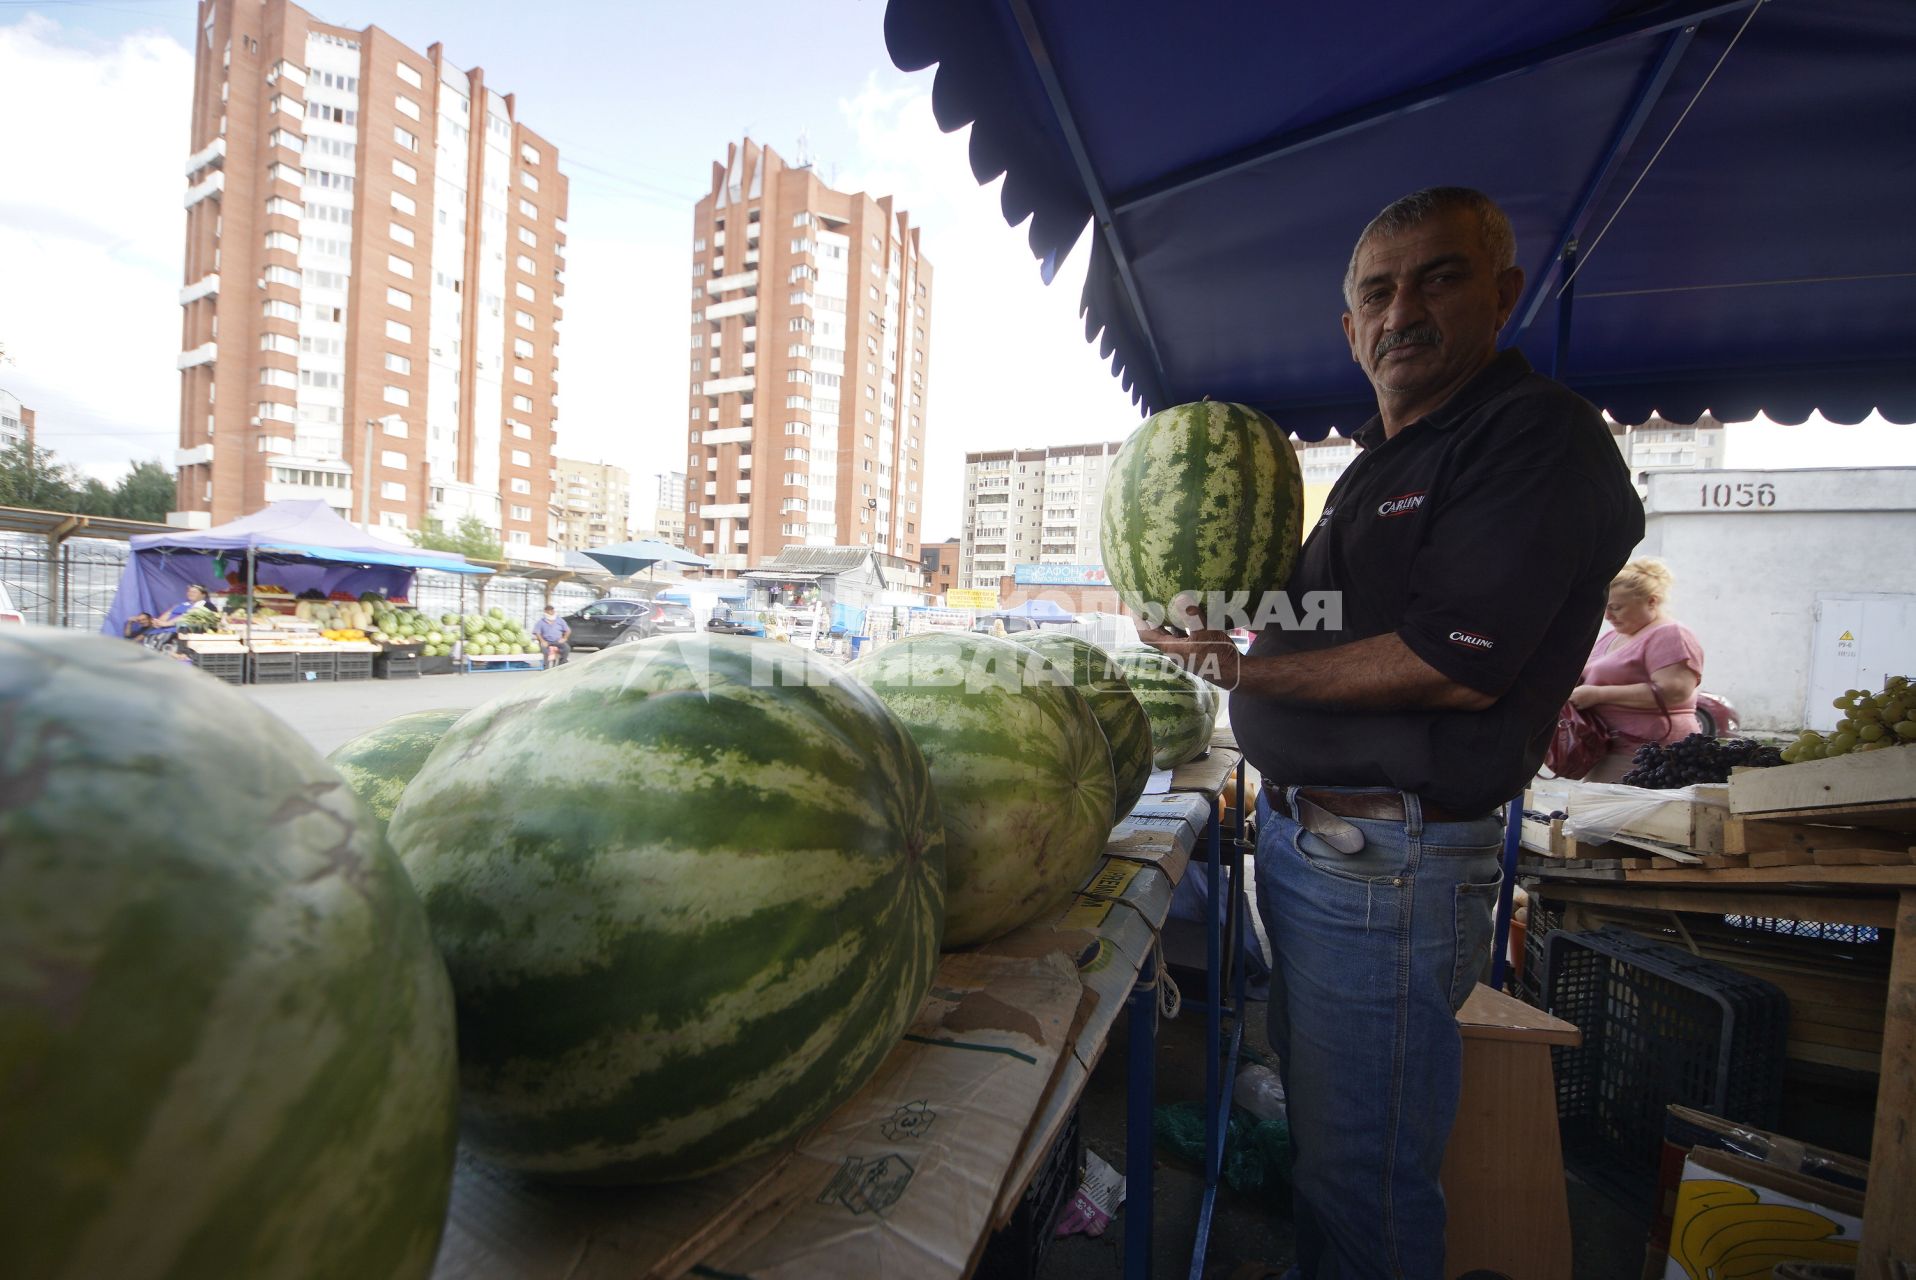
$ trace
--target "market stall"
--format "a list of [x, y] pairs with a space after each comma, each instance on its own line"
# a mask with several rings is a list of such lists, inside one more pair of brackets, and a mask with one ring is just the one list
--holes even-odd
[[407, 604], [415, 573], [422, 568], [463, 575], [491, 573], [454, 554], [419, 550], [371, 538], [320, 502], [280, 502], [220, 527], [137, 536], [102, 633], [120, 637], [137, 615], [164, 618], [195, 585], [209, 592], [217, 607], [179, 627], [178, 645], [198, 666], [230, 682], [285, 683], [414, 674], [416, 660], [452, 650], [451, 632], [434, 629], [444, 621], [423, 618]]

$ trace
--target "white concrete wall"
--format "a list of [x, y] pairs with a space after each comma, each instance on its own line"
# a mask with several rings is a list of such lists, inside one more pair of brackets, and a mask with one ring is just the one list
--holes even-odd
[[[1810, 667], [1813, 619], [1818, 594], [1916, 594], [1916, 469], [1868, 470], [1692, 471], [1652, 475], [1648, 484], [1646, 536], [1635, 554], [1659, 556], [1677, 577], [1670, 614], [1694, 630], [1706, 652], [1703, 687], [1734, 702], [1747, 730], [1786, 730], [1802, 727]], [[1916, 673], [1916, 653], [1905, 668]]]

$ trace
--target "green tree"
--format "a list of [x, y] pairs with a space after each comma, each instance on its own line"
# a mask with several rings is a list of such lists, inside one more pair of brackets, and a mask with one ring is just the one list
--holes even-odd
[[34, 508], [43, 510], [70, 511], [75, 509], [77, 495], [73, 473], [50, 451], [21, 439], [0, 449], [0, 505]]
[[439, 520], [427, 517], [423, 531], [413, 534], [412, 539], [415, 545], [425, 549], [458, 553], [468, 558], [497, 561], [504, 558], [503, 548], [496, 535], [475, 515], [469, 514], [461, 518], [455, 532], [447, 533]]
[[158, 462], [149, 460], [136, 463], [121, 480], [113, 496], [114, 507], [112, 514], [123, 519], [164, 523], [168, 512], [174, 509], [177, 498], [177, 488], [174, 475]]

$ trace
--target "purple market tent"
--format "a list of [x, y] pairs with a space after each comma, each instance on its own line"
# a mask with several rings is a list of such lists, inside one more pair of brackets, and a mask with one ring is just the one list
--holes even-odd
[[[212, 591], [246, 594], [263, 579], [285, 587], [295, 595], [305, 591], [407, 595], [416, 571], [423, 568], [462, 574], [492, 573], [454, 554], [405, 547], [375, 539], [317, 500], [278, 502], [226, 524], [209, 528], [137, 536], [130, 539], [131, 554], [101, 631], [110, 636], [121, 636], [126, 620], [139, 613], [159, 614], [183, 600], [188, 586], [199, 585]], [[270, 566], [270, 574], [262, 574], [260, 566]]]

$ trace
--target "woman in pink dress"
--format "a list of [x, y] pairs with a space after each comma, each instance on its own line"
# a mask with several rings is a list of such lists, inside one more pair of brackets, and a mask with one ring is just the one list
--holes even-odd
[[1588, 781], [1615, 782], [1631, 770], [1633, 753], [1644, 743], [1672, 743], [1700, 730], [1695, 713], [1695, 693], [1702, 678], [1704, 651], [1691, 630], [1664, 614], [1674, 577], [1661, 560], [1641, 559], [1628, 563], [1612, 581], [1605, 613], [1612, 628], [1599, 636], [1570, 700], [1575, 707], [1596, 713], [1612, 730], [1609, 753], [1587, 774]]

